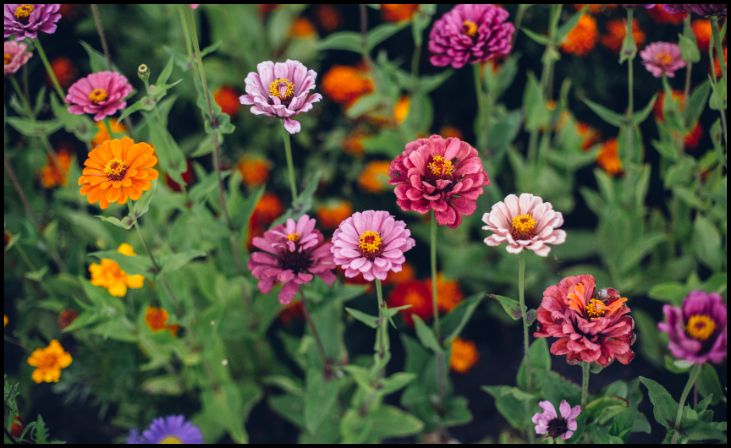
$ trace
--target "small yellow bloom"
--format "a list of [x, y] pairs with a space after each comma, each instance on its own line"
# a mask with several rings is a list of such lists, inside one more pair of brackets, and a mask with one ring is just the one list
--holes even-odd
[[133, 246], [127, 243], [123, 243], [118, 246], [117, 252], [123, 255], [128, 256], [135, 256], [137, 255], [135, 251], [134, 250]]
[[27, 361], [29, 365], [36, 368], [32, 374], [32, 379], [35, 383], [50, 382], [58, 382], [61, 374], [61, 370], [69, 366], [73, 360], [71, 355], [65, 351], [58, 341], [54, 338], [46, 348], [40, 348], [33, 351]]
[[[138, 289], [143, 287], [144, 281], [144, 277], [138, 274], [134, 275], [130, 275], [120, 268], [118, 263], [110, 259], [102, 259], [100, 263], [92, 263], [89, 268], [91, 276], [91, 285], [100, 286], [106, 288], [111, 295], [117, 297], [125, 297], [128, 288], [133, 289]], [[122, 243], [117, 250], [120, 254], [128, 256], [134, 256], [136, 254], [132, 246], [126, 243]]]
[[393, 116], [395, 120], [398, 124], [402, 124], [407, 118], [410, 110], [410, 96], [403, 96], [395, 103], [393, 110]]
[[388, 174], [390, 162], [386, 161], [373, 161], [366, 164], [366, 165], [358, 178], [358, 183], [361, 189], [371, 193], [380, 193], [385, 191], [389, 183], [389, 174]]
[[459, 338], [455, 338], [452, 344], [450, 359], [450, 368], [454, 371], [460, 373], [466, 373], [475, 365], [479, 357], [479, 354], [473, 341], [464, 340]]

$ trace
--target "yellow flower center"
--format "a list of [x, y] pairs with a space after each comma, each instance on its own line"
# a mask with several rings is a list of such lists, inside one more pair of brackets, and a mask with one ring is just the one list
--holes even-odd
[[295, 232], [287, 235], [287, 239], [290, 241], [296, 242], [299, 241], [300, 237], [300, 233], [296, 232]]
[[11, 63], [12, 59], [12, 55], [9, 53], [4, 53], [4, 65], [7, 65]]
[[16, 8], [14, 12], [14, 16], [19, 20], [27, 19], [33, 11], [34, 10], [34, 6], [30, 4], [21, 4]]
[[278, 78], [270, 83], [269, 88], [269, 92], [270, 96], [279, 98], [280, 100], [284, 100], [288, 99], [293, 95], [294, 91], [294, 84], [286, 78]]
[[663, 65], [668, 65], [672, 63], [673, 59], [672, 55], [668, 52], [661, 52], [657, 54], [656, 58], [659, 63]]
[[126, 173], [127, 167], [121, 159], [116, 157], [107, 162], [104, 168], [104, 172], [110, 180], [121, 180]]
[[709, 315], [692, 315], [688, 320], [686, 328], [688, 335], [700, 341], [706, 341], [714, 333], [716, 326], [715, 322]]
[[89, 93], [88, 97], [91, 102], [95, 104], [99, 104], [107, 99], [108, 95], [106, 90], [101, 88], [96, 88]]
[[382, 244], [382, 240], [380, 234], [375, 231], [365, 231], [360, 235], [359, 240], [359, 248], [362, 253], [366, 255], [373, 255], [377, 253], [381, 248]]
[[474, 37], [477, 33], [478, 31], [478, 27], [476, 23], [472, 21], [466, 19], [463, 23], [464, 32], [470, 37]]
[[183, 441], [179, 438], [175, 436], [169, 435], [171, 436], [167, 436], [160, 441], [159, 444], [183, 444]]
[[522, 214], [512, 218], [512, 222], [513, 236], [518, 239], [525, 239], [533, 235], [532, 233], [536, 227], [537, 221], [533, 218], [531, 214]]
[[607, 310], [607, 308], [603, 301], [592, 298], [586, 306], [586, 313], [589, 318], [596, 318], [603, 317]]
[[432, 160], [427, 166], [433, 176], [451, 176], [454, 170], [453, 162], [441, 156], [437, 155], [433, 156]]

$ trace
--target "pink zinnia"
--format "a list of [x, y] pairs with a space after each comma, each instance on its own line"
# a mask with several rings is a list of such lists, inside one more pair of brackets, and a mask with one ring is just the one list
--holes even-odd
[[647, 46], [640, 54], [641, 58], [646, 69], [653, 75], [658, 78], [663, 76], [674, 77], [676, 71], [686, 66], [685, 62], [682, 58], [680, 49], [677, 44], [665, 42], [656, 42]]
[[484, 62], [499, 56], [510, 54], [512, 36], [515, 30], [513, 24], [506, 22], [509, 14], [505, 9], [491, 4], [459, 4], [436, 21], [430, 33], [428, 48], [431, 53], [430, 61], [433, 65], [441, 67], [449, 65], [453, 68], [458, 69], [469, 63]]
[[631, 347], [635, 339], [633, 318], [629, 314], [631, 310], [626, 304], [628, 298], [620, 296], [619, 292], [611, 288], [596, 291], [594, 277], [590, 275], [579, 275], [565, 278], [556, 285], [549, 286], [544, 292], [542, 301], [536, 316], [540, 328], [533, 335], [542, 338], [550, 337], [557, 338], [550, 350], [553, 355], [566, 355], [566, 359], [569, 364], [577, 364], [582, 362], [596, 363], [605, 368], [615, 360], [625, 365], [632, 361], [634, 354]]
[[483, 241], [489, 246], [496, 246], [507, 242], [506, 251], [516, 255], [525, 249], [531, 250], [540, 256], [546, 257], [551, 249], [548, 244], [564, 244], [566, 237], [566, 232], [559, 229], [564, 223], [562, 213], [553, 210], [552, 204], [537, 196], [527, 193], [523, 193], [519, 197], [514, 194], [508, 195], [504, 200], [493, 205], [491, 211], [483, 215], [482, 220], [486, 225], [481, 228], [494, 232]]
[[389, 271], [400, 272], [405, 261], [404, 253], [414, 247], [415, 243], [404, 223], [385, 211], [368, 210], [363, 212], [356, 212], [340, 224], [333, 234], [332, 243], [332, 251], [335, 263], [343, 269], [346, 277], [352, 278], [361, 273], [366, 281], [385, 280]]
[[94, 114], [94, 121], [100, 121], [127, 106], [125, 99], [132, 91], [132, 87], [126, 77], [118, 73], [109, 71], [102, 71], [88, 76], [77, 81], [70, 87], [65, 102], [70, 105], [68, 110], [73, 114]]
[[396, 186], [394, 191], [397, 198], [397, 203], [404, 211], [415, 211], [422, 214], [434, 210], [437, 224], [457, 228], [461, 222], [462, 215], [469, 216], [475, 211], [477, 198], [483, 193], [483, 188], [490, 183], [476, 149], [467, 143], [456, 138], [443, 138], [437, 134], [427, 138], [418, 139], [407, 144], [402, 154], [392, 161], [389, 169], [390, 183]]
[[15, 73], [31, 58], [32, 53], [28, 52], [25, 44], [14, 41], [4, 41], [4, 76]]
[[316, 220], [304, 214], [296, 221], [290, 218], [285, 224], [281, 224], [265, 232], [263, 236], [253, 238], [253, 246], [261, 250], [252, 252], [247, 266], [258, 281], [258, 288], [263, 293], [268, 293], [272, 288], [275, 282], [282, 283], [283, 287], [278, 296], [280, 303], [288, 305], [299, 290], [300, 285], [309, 283], [315, 274], [329, 285], [336, 279], [332, 271], [334, 267], [330, 243], [325, 243], [323, 235], [315, 228]]
[[57, 28], [57, 22], [61, 19], [60, 8], [61, 4], [4, 4], [4, 37], [15, 36], [16, 40], [21, 40], [27, 38], [37, 38], [38, 32], [43, 32], [49, 34], [53, 34]]
[[251, 112], [256, 115], [264, 115], [282, 118], [285, 129], [291, 134], [295, 134], [301, 130], [300, 122], [290, 118], [300, 113], [306, 112], [313, 108], [313, 104], [323, 99], [319, 93], [310, 93], [315, 87], [315, 81], [318, 74], [313, 70], [309, 70], [301, 62], [289, 59], [285, 62], [264, 61], [257, 65], [257, 72], [250, 72], [245, 79], [245, 95], [240, 96], [239, 101], [244, 105], [251, 105]]
[[577, 405], [572, 408], [566, 400], [562, 400], [559, 407], [560, 415], [558, 415], [554, 406], [550, 401], [545, 400], [538, 403], [540, 407], [543, 411], [533, 415], [532, 420], [535, 426], [535, 432], [539, 435], [546, 435], [555, 439], [560, 437], [566, 440], [570, 439], [573, 435], [577, 428], [577, 418], [581, 412], [581, 406]]

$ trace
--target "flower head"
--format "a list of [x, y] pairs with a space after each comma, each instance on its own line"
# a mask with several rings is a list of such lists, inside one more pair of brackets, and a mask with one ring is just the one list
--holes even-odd
[[[462, 300], [464, 296], [462, 291], [457, 281], [446, 277], [441, 273], [437, 273], [437, 304], [440, 311], [448, 312], [455, 308]], [[431, 277], [424, 282], [430, 287], [431, 289]]]
[[431, 54], [430, 61], [433, 65], [440, 67], [449, 65], [453, 68], [457, 69], [469, 64], [488, 61], [496, 57], [509, 55], [511, 48], [511, 41], [515, 29], [512, 23], [507, 22], [509, 14], [505, 9], [491, 4], [459, 4], [436, 21], [430, 33], [428, 48]]
[[420, 281], [413, 280], [397, 284], [392, 290], [388, 297], [387, 301], [389, 308], [394, 308], [409, 305], [411, 306], [399, 312], [406, 324], [411, 327], [414, 325], [413, 320], [414, 315], [418, 316], [425, 321], [432, 317], [433, 313], [433, 305], [430, 286]]
[[[610, 50], [617, 53], [621, 50], [627, 29], [627, 23], [626, 19], [616, 19], [610, 20], [606, 23], [606, 34], [602, 36], [601, 43]], [[632, 25], [632, 32], [633, 38], [637, 46], [639, 47], [643, 45], [645, 40], [645, 34], [639, 26], [637, 20], [633, 20]]]
[[364, 70], [357, 67], [342, 65], [334, 65], [324, 75], [322, 81], [322, 90], [326, 97], [337, 103], [347, 107], [351, 105], [362, 96], [371, 93], [374, 88], [374, 84], [369, 74]]
[[727, 4], [663, 4], [664, 8], [668, 11], [674, 13], [678, 13], [682, 12], [693, 13], [703, 16], [727, 16]]
[[612, 176], [615, 176], [623, 172], [622, 163], [619, 157], [618, 146], [618, 142], [616, 138], [612, 138], [603, 143], [600, 151], [597, 156], [596, 162], [604, 171]]
[[483, 188], [490, 183], [476, 149], [467, 143], [455, 138], [446, 138], [436, 135], [426, 138], [418, 139], [407, 144], [404, 151], [392, 161], [389, 169], [390, 183], [396, 186], [394, 191], [397, 198], [397, 203], [404, 211], [414, 211], [423, 214], [433, 210], [438, 224], [455, 228], [459, 226], [463, 216], [469, 216], [475, 211], [477, 198], [483, 193]]
[[43, 167], [41, 169], [40, 173], [41, 183], [44, 188], [50, 189], [59, 186], [66, 186], [68, 174], [72, 163], [72, 155], [68, 150], [64, 149], [59, 149], [54, 158], [49, 155], [47, 164]]
[[244, 155], [240, 160], [237, 166], [242, 178], [243, 183], [248, 186], [253, 187], [264, 184], [268, 180], [271, 167], [271, 163], [264, 157], [253, 155]]
[[519, 197], [514, 194], [508, 195], [504, 200], [493, 205], [491, 211], [483, 215], [482, 220], [486, 225], [482, 229], [494, 232], [483, 241], [489, 246], [497, 246], [503, 243], [507, 243], [506, 249], [508, 253], [517, 254], [524, 250], [530, 250], [543, 257], [547, 256], [551, 249], [548, 244], [562, 244], [566, 238], [566, 232], [560, 229], [564, 222], [562, 213], [554, 210], [552, 204], [537, 196], [527, 193], [522, 193]]
[[382, 193], [388, 188], [389, 182], [389, 172], [390, 162], [386, 161], [371, 161], [366, 164], [363, 169], [358, 178], [358, 184], [360, 188], [369, 193]]
[[28, 358], [27, 364], [35, 368], [32, 374], [32, 379], [35, 383], [50, 382], [58, 382], [61, 374], [61, 370], [69, 366], [73, 360], [71, 355], [67, 353], [57, 340], [53, 339], [47, 347], [35, 349]]
[[324, 203], [317, 208], [317, 217], [322, 226], [327, 229], [334, 229], [338, 227], [338, 225], [353, 213], [353, 206], [349, 201], [343, 200], [331, 200]]
[[300, 123], [291, 117], [312, 110], [314, 104], [323, 98], [319, 93], [310, 93], [314, 89], [317, 73], [313, 70], [308, 70], [301, 62], [289, 59], [285, 62], [279, 62], [265, 61], [258, 64], [256, 72], [250, 72], [245, 79], [245, 88], [246, 94], [239, 97], [241, 104], [252, 106], [250, 110], [253, 114], [282, 118], [285, 129], [291, 134], [299, 133], [301, 129]]
[[[68, 87], [77, 77], [77, 72], [71, 59], [67, 57], [55, 57], [51, 62], [51, 68], [59, 83], [64, 88]], [[47, 81], [49, 85], [53, 83], [47, 76]]]
[[462, 339], [457, 337], [453, 341], [451, 347], [450, 359], [449, 361], [451, 370], [452, 370], [458, 373], [467, 373], [477, 362], [479, 358], [479, 352], [477, 351], [476, 344], [472, 341]]
[[70, 113], [79, 115], [86, 114], [94, 114], [94, 121], [100, 121], [126, 107], [125, 99], [132, 91], [132, 87], [126, 77], [118, 73], [110, 71], [102, 71], [87, 76], [74, 83], [69, 89], [65, 102], [70, 105], [68, 109]]
[[165, 330], [170, 330], [174, 336], [177, 332], [180, 326], [173, 324], [168, 324], [169, 314], [165, 309], [155, 307], [147, 306], [145, 314], [145, 321], [149, 329], [154, 332], [157, 332]]
[[577, 23], [565, 36], [561, 44], [561, 49], [567, 53], [579, 56], [583, 56], [589, 53], [596, 45], [598, 37], [596, 19], [592, 16], [588, 14], [583, 14], [579, 19]]
[[666, 42], [656, 42], [647, 46], [640, 54], [640, 56], [646, 69], [654, 76], [659, 78], [663, 76], [674, 77], [676, 71], [686, 66], [686, 62], [682, 59], [680, 49], [677, 44]]
[[688, 13], [682, 12], [677, 13], [669, 11], [663, 7], [659, 7], [648, 10], [649, 15], [653, 21], [663, 24], [679, 25], [683, 23], [684, 19]]
[[633, 318], [629, 314], [631, 310], [626, 304], [628, 299], [620, 295], [618, 291], [611, 288], [596, 290], [594, 277], [590, 275], [579, 275], [565, 278], [556, 285], [549, 286], [544, 292], [541, 304], [537, 311], [537, 320], [540, 326], [533, 336], [543, 338], [550, 337], [557, 338], [550, 350], [553, 355], [566, 355], [568, 364], [577, 364], [582, 362], [596, 363], [604, 368], [616, 360], [625, 365], [632, 361], [634, 354], [631, 347], [635, 339]]
[[97, 128], [97, 132], [93, 139], [91, 143], [92, 147], [98, 146], [111, 138], [109, 131], [110, 127], [113, 134], [120, 136], [126, 134], [127, 129], [123, 122], [117, 120], [113, 118], [108, 120], [109, 128], [105, 122], [100, 121], [96, 123]]
[[317, 37], [317, 32], [312, 22], [304, 17], [297, 17], [293, 22], [291, 26], [290, 32], [290, 36], [303, 39]]
[[138, 200], [144, 191], [149, 190], [152, 186], [151, 182], [158, 178], [158, 172], [153, 168], [157, 163], [154, 148], [146, 142], [135, 143], [132, 139], [125, 137], [121, 139], [112, 139], [106, 141], [89, 152], [88, 157], [84, 163], [84, 168], [78, 182], [81, 194], [86, 195], [89, 203], [98, 203], [103, 210], [111, 203], [125, 204], [128, 199]]
[[399, 98], [394, 105], [393, 110], [393, 119], [398, 126], [404, 123], [408, 117], [410, 111], [411, 105], [411, 99], [408, 95], [404, 95]]
[[138, 274], [130, 275], [125, 272], [115, 260], [105, 258], [100, 260], [100, 263], [92, 263], [89, 267], [92, 285], [106, 288], [111, 296], [118, 297], [124, 297], [129, 289], [139, 289], [143, 287], [144, 281], [144, 276]]
[[404, 253], [414, 247], [415, 243], [404, 223], [385, 211], [368, 210], [363, 212], [357, 212], [342, 222], [333, 234], [332, 243], [332, 251], [335, 263], [343, 269], [346, 277], [352, 278], [362, 274], [365, 279], [370, 282], [376, 279], [385, 280], [390, 271], [399, 272], [405, 260]]
[[381, 12], [385, 21], [390, 22], [399, 22], [411, 20], [411, 18], [419, 11], [419, 4], [380, 4]]
[[669, 335], [669, 349], [676, 358], [694, 363], [702, 364], [707, 362], [720, 363], [727, 357], [727, 308], [720, 295], [701, 291], [691, 291], [684, 300], [681, 308], [666, 304], [663, 309], [666, 320], [658, 325], [659, 330]]
[[203, 444], [203, 436], [199, 428], [186, 420], [182, 415], [175, 415], [173, 416], [161, 417], [154, 419], [148, 429], [141, 434], [137, 430], [133, 430], [128, 437], [127, 444]]
[[4, 76], [16, 73], [22, 66], [26, 64], [28, 60], [32, 57], [32, 53], [28, 51], [27, 45], [13, 40], [4, 42]]
[[580, 414], [582, 410], [580, 404], [573, 407], [565, 400], [562, 400], [559, 407], [560, 415], [558, 415], [554, 406], [549, 400], [539, 402], [539, 406], [543, 411], [533, 415], [532, 420], [535, 426], [536, 434], [550, 437], [554, 439], [560, 437], [566, 440], [571, 438], [577, 428], [577, 418]]
[[706, 52], [708, 51], [712, 35], [712, 22], [708, 19], [697, 19], [692, 21], [691, 26], [693, 33], [694, 33], [699, 50]]
[[60, 8], [61, 4], [4, 4], [4, 39], [14, 35], [17, 41], [27, 38], [35, 39], [40, 31], [49, 34], [53, 34], [57, 28], [57, 22], [61, 19]]
[[241, 104], [239, 101], [239, 94], [235, 88], [228, 86], [220, 86], [214, 93], [214, 100], [220, 107], [223, 113], [233, 116], [239, 111]]
[[330, 285], [336, 278], [332, 272], [334, 265], [331, 253], [331, 243], [325, 243], [323, 235], [315, 228], [316, 220], [304, 214], [296, 221], [290, 218], [285, 224], [279, 225], [264, 233], [263, 237], [257, 237], [253, 239], [253, 244], [259, 251], [252, 252], [247, 266], [257, 280], [259, 289], [263, 293], [270, 292], [275, 282], [282, 283], [283, 287], [278, 296], [281, 304], [288, 304], [299, 290], [300, 285], [309, 283], [315, 274]]

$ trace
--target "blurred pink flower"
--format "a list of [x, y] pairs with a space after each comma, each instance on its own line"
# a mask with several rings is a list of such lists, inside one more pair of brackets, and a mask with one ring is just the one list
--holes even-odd
[[199, 4], [189, 4], [190, 8], [195, 10], [196, 9], [201, 5]]
[[32, 53], [28, 51], [26, 45], [13, 40], [4, 42], [4, 76], [15, 73], [32, 57]]
[[132, 87], [127, 78], [118, 73], [110, 71], [102, 71], [87, 76], [77, 81], [70, 87], [65, 102], [70, 105], [68, 110], [73, 114], [94, 114], [94, 121], [100, 121], [126, 107], [125, 99], [132, 91]]
[[386, 211], [379, 211], [370, 210], [362, 212], [356, 212], [340, 224], [333, 234], [332, 243], [332, 251], [335, 263], [343, 269], [346, 277], [352, 278], [361, 273], [367, 282], [376, 279], [385, 280], [389, 271], [400, 272], [405, 261], [404, 253], [414, 247], [415, 243], [404, 222], [396, 219]]
[[308, 70], [301, 62], [289, 59], [285, 62], [264, 61], [257, 65], [257, 72], [250, 72], [245, 79], [245, 95], [240, 96], [239, 101], [244, 105], [251, 105], [251, 112], [256, 115], [264, 115], [282, 118], [285, 129], [291, 134], [295, 134], [301, 130], [301, 123], [291, 118], [297, 114], [306, 112], [313, 108], [313, 104], [323, 99], [319, 93], [310, 93], [315, 87], [315, 81], [318, 74], [313, 70]]
[[61, 4], [4, 4], [4, 39], [14, 35], [17, 41], [27, 38], [37, 38], [38, 32], [43, 32], [49, 34], [53, 34], [57, 28], [57, 22], [61, 19], [60, 8]]
[[555, 439], [561, 436], [565, 441], [571, 438], [577, 428], [577, 418], [581, 411], [581, 406], [577, 405], [572, 408], [566, 400], [562, 400], [559, 407], [560, 413], [559, 417], [554, 406], [549, 400], [539, 402], [539, 405], [543, 411], [533, 415], [532, 420], [535, 426], [535, 432], [539, 435], [546, 435]]
[[263, 293], [268, 293], [272, 288], [275, 282], [282, 283], [283, 287], [278, 296], [280, 303], [288, 305], [299, 290], [300, 285], [310, 282], [315, 274], [329, 285], [335, 280], [335, 276], [331, 270], [335, 268], [331, 251], [332, 243], [325, 243], [323, 235], [315, 228], [316, 220], [304, 214], [296, 221], [290, 218], [285, 224], [281, 224], [264, 233], [262, 237], [254, 237], [253, 246], [261, 251], [252, 252], [248, 263], [248, 267], [254, 277], [258, 279], [258, 288]]
[[483, 241], [489, 246], [496, 246], [507, 242], [506, 251], [516, 255], [525, 249], [531, 250], [540, 256], [546, 257], [551, 249], [547, 244], [562, 244], [566, 238], [566, 232], [559, 229], [564, 221], [561, 213], [553, 210], [552, 204], [544, 201], [540, 197], [527, 193], [522, 193], [519, 197], [514, 194], [508, 195], [504, 200], [493, 205], [491, 211], [483, 215], [482, 220], [486, 225], [481, 228], [494, 232]]
[[469, 216], [475, 211], [477, 198], [483, 193], [483, 188], [489, 184], [489, 180], [476, 149], [467, 143], [456, 138], [443, 138], [437, 134], [427, 138], [418, 139], [407, 144], [403, 152], [392, 161], [389, 169], [390, 183], [396, 186], [394, 191], [397, 198], [397, 203], [404, 211], [415, 211], [422, 214], [434, 210], [438, 224], [456, 228], [461, 223], [462, 215]]
[[682, 60], [680, 48], [677, 44], [666, 42], [656, 42], [649, 45], [641, 51], [640, 56], [646, 69], [654, 76], [659, 78], [663, 76], [674, 77], [676, 71], [686, 66], [686, 62]]

